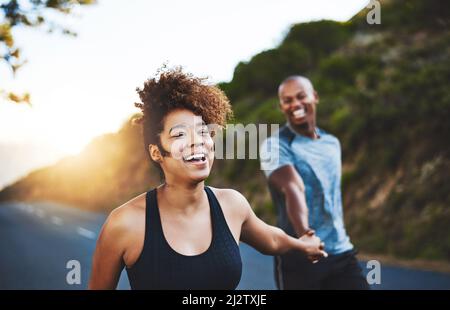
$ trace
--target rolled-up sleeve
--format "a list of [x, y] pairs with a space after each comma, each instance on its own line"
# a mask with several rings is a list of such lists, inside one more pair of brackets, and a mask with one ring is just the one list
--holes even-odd
[[278, 138], [270, 137], [261, 144], [260, 149], [260, 164], [261, 169], [267, 178], [269, 177], [272, 172], [283, 166], [288, 165], [294, 165], [294, 158], [291, 151], [289, 146], [284, 142]]

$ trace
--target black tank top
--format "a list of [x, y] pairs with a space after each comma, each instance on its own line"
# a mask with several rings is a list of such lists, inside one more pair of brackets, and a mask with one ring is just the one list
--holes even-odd
[[228, 290], [235, 289], [239, 283], [242, 269], [242, 263], [239, 248], [227, 224], [220, 205], [217, 199], [210, 188], [205, 187], [209, 203], [212, 225], [212, 240], [208, 249], [203, 253], [192, 256], [185, 256], [172, 249], [164, 237], [156, 197], [157, 191], [154, 189], [146, 193], [146, 205], [145, 236], [143, 249], [135, 264], [130, 268], [126, 269], [130, 283], [131, 289], [162, 289], [185, 290], [189, 289], [218, 290]]

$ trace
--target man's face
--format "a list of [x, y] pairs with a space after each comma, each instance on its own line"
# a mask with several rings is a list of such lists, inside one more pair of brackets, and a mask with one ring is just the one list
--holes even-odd
[[301, 80], [291, 80], [280, 86], [279, 92], [280, 108], [289, 122], [293, 126], [305, 126], [310, 125], [315, 126], [316, 110], [316, 105], [318, 102], [318, 97], [316, 92], [315, 92], [310, 84]]

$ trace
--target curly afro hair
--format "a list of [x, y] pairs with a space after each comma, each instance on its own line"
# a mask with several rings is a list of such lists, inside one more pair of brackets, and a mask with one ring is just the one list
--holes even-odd
[[[163, 129], [165, 116], [175, 109], [187, 109], [202, 117], [206, 124], [214, 124], [223, 127], [232, 116], [232, 110], [228, 99], [222, 90], [216, 86], [207, 84], [205, 78], [194, 77], [192, 74], [183, 72], [182, 67], [168, 68], [165, 66], [159, 69], [154, 77], [145, 81], [143, 88], [136, 89], [142, 103], [135, 103], [136, 107], [140, 108], [143, 115], [135, 122], [143, 124], [143, 140], [146, 153], [148, 154], [148, 145], [153, 144], [157, 145], [163, 153], [159, 136]], [[159, 164], [155, 163], [158, 168], [160, 168]]]

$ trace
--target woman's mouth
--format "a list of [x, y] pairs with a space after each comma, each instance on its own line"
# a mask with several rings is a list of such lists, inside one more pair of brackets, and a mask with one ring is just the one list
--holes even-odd
[[204, 153], [196, 153], [185, 157], [183, 157], [183, 161], [187, 163], [197, 164], [201, 164], [206, 163], [206, 154]]

